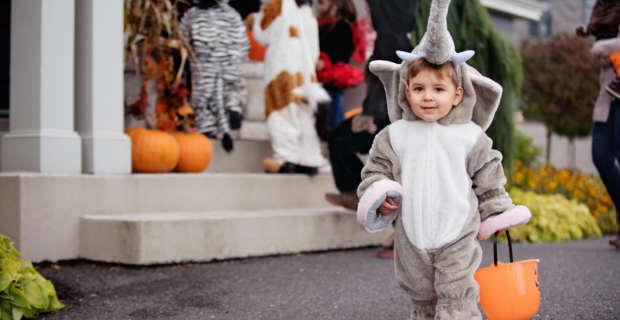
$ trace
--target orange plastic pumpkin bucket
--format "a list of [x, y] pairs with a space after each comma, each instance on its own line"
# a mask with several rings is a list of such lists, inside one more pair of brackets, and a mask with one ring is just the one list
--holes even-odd
[[609, 58], [611, 61], [616, 71], [616, 73], [620, 75], [620, 51], [617, 51], [615, 52], [609, 56]]
[[477, 270], [474, 276], [480, 287], [480, 304], [485, 314], [489, 320], [516, 320], [530, 318], [535, 316], [538, 310], [540, 302], [540, 291], [537, 266], [539, 260], [535, 259], [516, 262], [513, 262], [512, 248], [509, 233], [510, 232], [506, 231], [508, 241], [511, 263], [505, 264], [497, 261], [497, 233], [495, 233], [494, 240], [494, 264], [484, 269]]
[[363, 108], [361, 107], [357, 107], [359, 108], [352, 109], [346, 112], [345, 115], [345, 119], [348, 119], [353, 117], [358, 114], [360, 114], [363, 112]]

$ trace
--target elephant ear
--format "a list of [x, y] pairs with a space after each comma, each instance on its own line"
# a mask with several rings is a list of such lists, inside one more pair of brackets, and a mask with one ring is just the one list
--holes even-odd
[[492, 122], [501, 100], [503, 89], [498, 83], [480, 74], [477, 70], [470, 66], [468, 66], [469, 76], [475, 92], [476, 100], [473, 110], [472, 121], [480, 126], [485, 132]]
[[369, 70], [376, 75], [380, 79], [384, 86], [386, 94], [387, 101], [388, 115], [391, 122], [394, 122], [403, 118], [403, 111], [399, 103], [399, 97], [400, 87], [406, 85], [401, 82], [400, 70], [401, 65], [388, 61], [377, 60], [370, 62]]

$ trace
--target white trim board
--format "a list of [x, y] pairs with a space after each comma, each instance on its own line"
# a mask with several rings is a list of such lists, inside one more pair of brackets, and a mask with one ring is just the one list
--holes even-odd
[[542, 14], [547, 7], [533, 0], [481, 0], [481, 2], [486, 8], [509, 14], [515, 16], [525, 18], [530, 20], [539, 21]]

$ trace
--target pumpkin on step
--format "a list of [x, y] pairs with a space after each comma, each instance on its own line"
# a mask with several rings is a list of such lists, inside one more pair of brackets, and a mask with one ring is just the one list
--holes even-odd
[[184, 133], [180, 132], [173, 135], [180, 147], [180, 157], [175, 171], [182, 172], [201, 172], [205, 170], [211, 162], [213, 151], [212, 145], [209, 139], [205, 135], [198, 133]]
[[151, 130], [144, 128], [130, 128], [124, 132], [131, 138], [132, 144], [132, 168], [134, 172], [143, 173], [160, 173], [169, 172], [173, 170], [177, 164], [179, 159], [180, 149], [176, 139], [169, 133], [157, 130]]

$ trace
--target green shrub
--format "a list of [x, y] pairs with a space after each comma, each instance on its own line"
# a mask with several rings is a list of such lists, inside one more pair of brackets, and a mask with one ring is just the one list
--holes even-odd
[[568, 168], [561, 169], [557, 169], [551, 165], [541, 166], [534, 168], [523, 166], [519, 160], [516, 160], [514, 169], [515, 173], [514, 180], [510, 185], [517, 188], [527, 191], [532, 191], [539, 194], [562, 194], [570, 200], [574, 199], [581, 203], [587, 205], [597, 224], [604, 233], [613, 233], [617, 232], [618, 228], [614, 206], [610, 196], [600, 178], [587, 175], [577, 170], [572, 170]]
[[603, 213], [597, 216], [595, 214], [595, 218], [602, 231], [606, 233], [613, 233], [611, 234], [617, 233], [618, 228], [617, 213], [615, 206], [614, 209]]
[[521, 132], [517, 130], [515, 138], [516, 140], [516, 155], [515, 159], [520, 161], [522, 165], [528, 167], [532, 167], [540, 165], [539, 159], [542, 154], [542, 149], [539, 147], [533, 144], [533, 138], [531, 138]]
[[48, 312], [58, 310], [64, 306], [58, 301], [54, 286], [51, 282], [40, 275], [34, 268], [31, 262], [19, 259], [15, 256], [22, 256], [14, 247], [7, 237], [0, 234], [0, 319], [7, 320], [18, 320], [24, 317], [28, 318], [39, 312]]
[[581, 239], [587, 237], [600, 237], [602, 233], [593, 216], [591, 215], [587, 206], [574, 200], [568, 200], [565, 196], [560, 194], [550, 195], [542, 195], [530, 191], [526, 191], [516, 188], [510, 188], [509, 193], [515, 204], [527, 206], [532, 213], [532, 217], [527, 224], [510, 229], [511, 239], [523, 242], [527, 241], [534, 242], [556, 242], [577, 239]]

